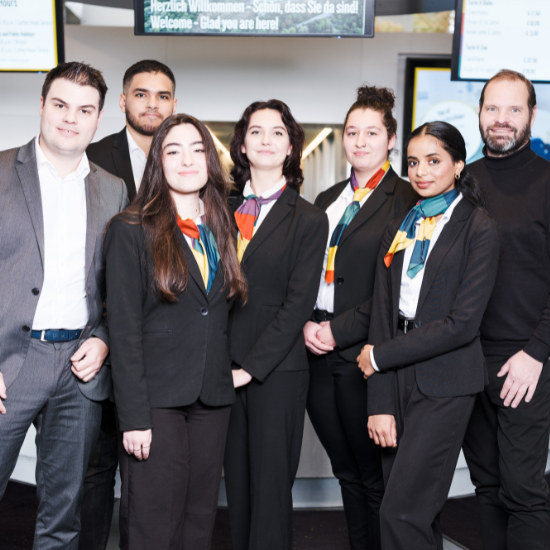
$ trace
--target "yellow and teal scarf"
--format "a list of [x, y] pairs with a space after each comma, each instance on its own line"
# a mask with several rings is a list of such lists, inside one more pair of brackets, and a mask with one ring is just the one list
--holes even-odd
[[[448, 208], [460, 193], [456, 188], [443, 194], [419, 201], [405, 217], [384, 259], [385, 265], [389, 268], [396, 253], [407, 248], [415, 243], [410, 262], [406, 274], [412, 279], [423, 269], [428, 253], [431, 239], [436, 226], [435, 217], [445, 213]], [[415, 242], [415, 224], [421, 218], [418, 236]]]
[[371, 177], [364, 188], [359, 187], [353, 168], [351, 172], [350, 184], [355, 193], [352, 201], [347, 207], [333, 232], [329, 245], [329, 249], [325, 274], [325, 281], [328, 285], [334, 282], [335, 259], [341, 237], [345, 230], [359, 211], [361, 201], [372, 191], [376, 188], [390, 167], [390, 163], [388, 159], [385, 164]]

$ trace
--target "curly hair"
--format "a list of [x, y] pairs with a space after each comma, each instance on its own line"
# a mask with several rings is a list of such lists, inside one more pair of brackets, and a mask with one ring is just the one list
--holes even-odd
[[283, 167], [283, 174], [286, 179], [286, 184], [297, 191], [304, 181], [301, 165], [301, 160], [305, 137], [303, 128], [296, 122], [288, 106], [280, 100], [270, 99], [272, 100], [254, 102], [246, 108], [241, 118], [236, 124], [230, 147], [230, 154], [234, 164], [231, 170], [231, 175], [237, 189], [242, 192], [246, 183], [250, 178], [250, 165], [246, 154], [242, 150], [252, 114], [261, 110], [270, 109], [279, 112], [289, 136], [291, 148], [291, 154], [286, 157]]
[[365, 110], [369, 109], [378, 112], [382, 115], [383, 123], [386, 129], [389, 139], [397, 133], [397, 122], [392, 112], [395, 105], [395, 96], [392, 90], [388, 88], [364, 85], [357, 89], [357, 98], [355, 102], [350, 108], [345, 118], [344, 125], [345, 130], [349, 116], [354, 110]]

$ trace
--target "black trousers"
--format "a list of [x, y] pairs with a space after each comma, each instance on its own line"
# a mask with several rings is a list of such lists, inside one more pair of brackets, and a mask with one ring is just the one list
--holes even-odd
[[334, 351], [322, 356], [309, 355], [310, 373], [310, 383], [307, 402], [307, 411], [317, 434], [329, 456], [334, 474], [340, 483], [344, 508], [348, 529], [351, 550], [379, 550], [381, 546], [379, 512], [384, 492], [384, 485], [380, 449], [368, 436], [367, 383], [356, 363], [350, 363], [341, 359], [337, 352]]
[[506, 377], [497, 378], [497, 373], [509, 357], [486, 357], [489, 375], [489, 384], [477, 398], [464, 443], [464, 452], [476, 490], [481, 518], [484, 550], [548, 550], [550, 546], [550, 507], [548, 489], [544, 476], [548, 453], [550, 422], [550, 361], [546, 361], [534, 396], [530, 403], [521, 402], [518, 408], [504, 407], [500, 394]]
[[152, 409], [153, 429], [151, 450], [148, 460], [139, 461], [124, 450], [121, 436], [119, 446], [120, 469], [122, 482], [120, 510], [120, 549], [128, 550], [209, 550], [217, 507], [230, 407], [208, 407], [198, 401], [189, 406], [167, 409]]
[[309, 375], [308, 371], [273, 372], [262, 385], [254, 379], [247, 385], [237, 390], [237, 399], [232, 408], [224, 464], [230, 523], [234, 550], [292, 550], [292, 488], [298, 467], [302, 442]]
[[99, 436], [93, 447], [84, 482], [84, 490], [81, 513], [81, 527], [78, 550], [105, 550], [108, 542], [113, 513], [115, 480], [118, 463], [118, 441], [115, 404], [108, 400], [101, 402], [102, 408], [102, 416]]
[[397, 370], [397, 384], [399, 411], [396, 417], [398, 445], [397, 449], [382, 449], [382, 453], [386, 490], [380, 511], [383, 550], [443, 550], [443, 542], [439, 519], [440, 513], [447, 499], [465, 433], [475, 400], [475, 396], [440, 398], [429, 397], [422, 394], [416, 382], [414, 366]]

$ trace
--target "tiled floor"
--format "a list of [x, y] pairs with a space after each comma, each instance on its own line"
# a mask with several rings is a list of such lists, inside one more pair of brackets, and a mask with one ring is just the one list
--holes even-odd
[[[115, 504], [115, 508], [113, 516], [113, 522], [111, 527], [111, 531], [109, 541], [106, 550], [118, 550], [118, 513], [119, 505], [118, 500]], [[462, 547], [458, 546], [447, 540], [444, 540], [444, 544], [443, 546], [444, 550], [467, 550]]]

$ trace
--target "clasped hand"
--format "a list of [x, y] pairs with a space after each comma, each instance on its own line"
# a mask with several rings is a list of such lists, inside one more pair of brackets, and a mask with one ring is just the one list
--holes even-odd
[[332, 332], [329, 321], [324, 321], [319, 324], [309, 320], [304, 327], [303, 331], [306, 347], [315, 355], [323, 355], [334, 349], [337, 345]]
[[362, 349], [360, 354], [357, 358], [359, 368], [360, 368], [363, 373], [365, 379], [367, 379], [371, 376], [376, 372], [373, 366], [372, 366], [370, 353], [374, 346], [366, 344]]

